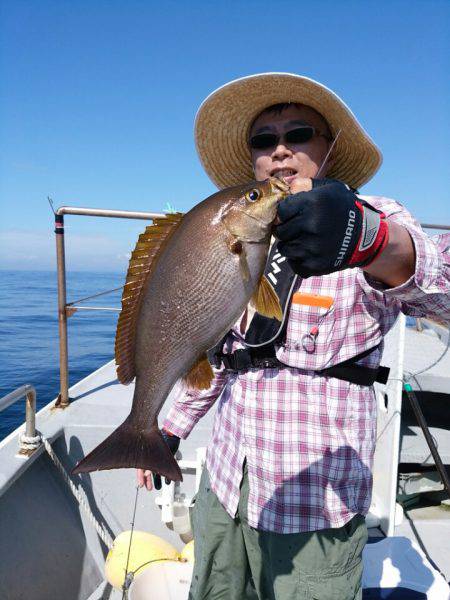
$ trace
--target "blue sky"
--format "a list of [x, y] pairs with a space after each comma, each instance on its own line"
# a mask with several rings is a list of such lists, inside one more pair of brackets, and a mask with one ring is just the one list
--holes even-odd
[[[450, 5], [449, 1], [283, 1], [271, 2], [248, 0], [244, 2], [125, 1], [3, 0], [0, 11], [0, 129], [2, 151], [0, 161], [0, 268], [53, 269], [55, 262], [52, 217], [46, 198], [51, 195], [55, 204], [160, 211], [169, 203], [184, 212], [215, 190], [196, 157], [192, 132], [193, 119], [200, 103], [213, 89], [237, 77], [265, 71], [285, 71], [307, 75], [334, 89], [346, 102], [384, 153], [384, 165], [362, 193], [387, 195], [403, 202], [420, 221], [450, 223], [450, 199], [448, 191], [449, 142]], [[66, 217], [68, 268], [87, 270], [125, 270], [127, 253], [145, 224], [130, 221]]]

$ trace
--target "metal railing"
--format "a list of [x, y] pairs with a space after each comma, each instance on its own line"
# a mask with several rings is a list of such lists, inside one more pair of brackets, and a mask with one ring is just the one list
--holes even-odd
[[[58, 302], [59, 344], [60, 372], [60, 390], [55, 407], [66, 408], [70, 403], [68, 392], [69, 383], [68, 362], [67, 320], [76, 310], [86, 310], [120, 312], [121, 308], [82, 306], [77, 303], [121, 289], [121, 287], [96, 294], [68, 303], [66, 297], [66, 275], [64, 229], [64, 215], [73, 215], [97, 217], [120, 218], [143, 220], [153, 220], [157, 218], [165, 218], [167, 214], [159, 213], [105, 209], [63, 206], [54, 211], [55, 219], [56, 248], [57, 258]], [[433, 224], [422, 224], [422, 228], [433, 229], [450, 230], [450, 226]]]
[[[67, 327], [67, 319], [75, 310], [76, 301], [67, 305], [66, 290], [66, 275], [64, 229], [64, 215], [73, 215], [101, 217], [135, 219], [140, 220], [152, 220], [158, 218], [165, 218], [165, 213], [158, 213], [78, 207], [63, 206], [54, 211], [55, 219], [56, 248], [57, 260], [58, 302], [59, 344], [60, 368], [60, 392], [57, 399], [56, 406], [63, 408], [67, 407], [70, 402], [68, 394], [69, 381], [68, 372], [68, 350]], [[99, 307], [76, 307], [76, 310], [99, 310]], [[121, 309], [106, 309], [116, 311]]]
[[443, 230], [450, 231], [450, 225], [429, 224], [421, 224], [421, 227], [425, 229], [434, 229], [439, 230], [437, 229]]
[[7, 408], [25, 396], [26, 416], [25, 431], [20, 437], [19, 447], [20, 446], [19, 454], [30, 455], [41, 443], [40, 435], [37, 433], [35, 425], [36, 405], [36, 391], [34, 387], [28, 383], [17, 388], [0, 399], [0, 412]]

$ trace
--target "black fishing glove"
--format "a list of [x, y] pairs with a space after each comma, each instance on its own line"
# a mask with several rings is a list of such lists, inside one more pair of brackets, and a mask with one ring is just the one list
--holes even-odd
[[[174, 457], [177, 452], [180, 444], [180, 439], [177, 435], [172, 434], [164, 429], [161, 429], [161, 433], [164, 440], [168, 446]], [[160, 490], [162, 486], [161, 475], [154, 473], [153, 478], [154, 486], [156, 490]], [[171, 479], [165, 478], [165, 483], [169, 484]]]
[[341, 181], [326, 179], [312, 179], [313, 189], [307, 192], [302, 192], [289, 196], [278, 205], [278, 216], [281, 222], [274, 229], [274, 235], [279, 239], [278, 248], [281, 254], [287, 257], [293, 270], [302, 277], [326, 274], [348, 268], [367, 266], [382, 252], [388, 241], [388, 227], [384, 214], [360, 199]]

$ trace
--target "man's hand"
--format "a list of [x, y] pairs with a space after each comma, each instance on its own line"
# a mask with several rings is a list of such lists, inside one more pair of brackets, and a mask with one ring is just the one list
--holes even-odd
[[[145, 486], [149, 491], [153, 489], [153, 485], [156, 490], [160, 490], [162, 486], [161, 477], [158, 473], [153, 473], [149, 470], [137, 469], [137, 480], [139, 487]], [[180, 443], [180, 438], [164, 429], [162, 429], [161, 433], [170, 450], [174, 456], [178, 450]], [[166, 484], [170, 483], [170, 479], [165, 478]]]
[[290, 191], [291, 195], [301, 192], [306, 192], [311, 190], [313, 186], [313, 180], [309, 178], [302, 178], [298, 177], [290, 184]]
[[388, 227], [384, 215], [360, 199], [344, 184], [336, 180], [313, 180], [311, 190], [298, 193], [289, 196], [278, 205], [279, 224], [274, 228], [274, 235], [279, 239], [278, 250], [289, 259], [290, 264], [294, 271], [303, 277], [326, 274], [347, 268], [368, 265], [382, 252], [388, 241]]

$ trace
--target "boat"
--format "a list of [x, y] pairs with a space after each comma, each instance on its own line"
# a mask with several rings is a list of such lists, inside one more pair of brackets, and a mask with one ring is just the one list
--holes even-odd
[[[123, 386], [117, 380], [114, 361], [109, 362], [73, 386], [68, 388], [67, 321], [75, 310], [91, 310], [84, 300], [66, 302], [64, 238], [64, 215], [152, 220], [164, 214], [72, 207], [62, 207], [54, 212], [57, 254], [60, 361], [60, 395], [36, 413], [36, 395], [31, 381], [0, 399], [0, 411], [17, 401], [26, 400], [26, 422], [0, 442], [0, 599], [5, 600], [92, 600], [126, 598], [133, 600], [187, 600], [193, 561], [180, 559], [179, 553], [192, 538], [191, 516], [214, 416], [214, 408], [199, 422], [176, 456], [183, 474], [183, 482], [164, 484], [159, 492], [138, 490], [135, 469], [122, 469], [71, 476], [72, 467], [125, 419], [131, 406], [134, 384]], [[391, 368], [387, 385], [376, 384], [378, 416], [372, 505], [366, 519], [370, 539], [364, 551], [363, 597], [367, 599], [396, 598], [446, 600], [450, 595], [450, 502], [429, 444], [434, 445], [445, 471], [450, 467], [450, 348], [448, 326], [425, 319], [411, 319], [401, 315], [386, 337], [383, 363]], [[178, 556], [162, 561], [150, 560], [139, 565], [130, 554], [131, 544], [142, 532], [151, 533], [173, 546]], [[111, 565], [122, 532], [127, 532], [128, 556], [118, 563], [121, 583], [113, 587], [104, 564]], [[162, 421], [171, 404], [170, 396], [160, 413]], [[423, 225], [433, 229], [450, 229], [450, 226]]]

